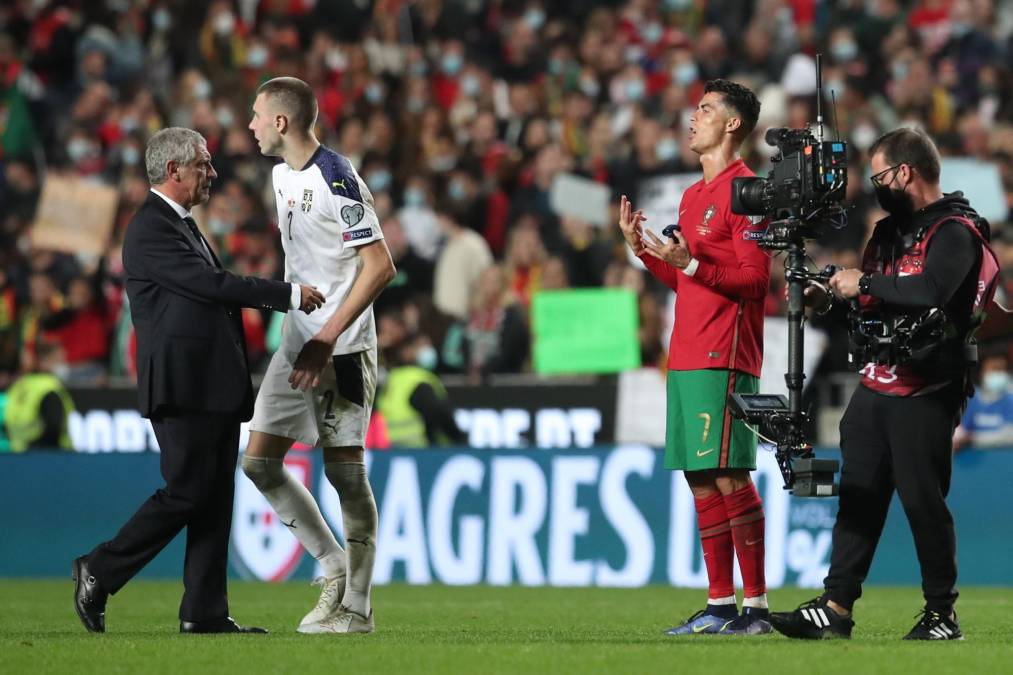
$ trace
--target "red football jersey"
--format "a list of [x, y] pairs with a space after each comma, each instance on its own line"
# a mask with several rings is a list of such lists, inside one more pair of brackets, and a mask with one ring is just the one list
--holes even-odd
[[677, 293], [675, 322], [669, 348], [668, 367], [672, 370], [693, 370], [711, 368], [735, 369], [759, 377], [762, 362], [764, 302], [769, 283], [771, 257], [756, 244], [766, 225], [756, 224], [747, 216], [731, 213], [731, 182], [734, 177], [754, 175], [741, 159], [732, 163], [709, 183], [700, 180], [684, 192], [679, 209], [679, 223], [692, 255], [699, 263], [692, 277], [644, 252], [640, 257], [650, 272]]

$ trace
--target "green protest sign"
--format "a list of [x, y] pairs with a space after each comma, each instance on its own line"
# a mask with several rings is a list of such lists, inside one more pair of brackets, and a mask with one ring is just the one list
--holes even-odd
[[631, 289], [604, 289], [576, 289], [557, 291], [543, 291], [536, 294], [532, 302], [532, 324], [534, 340], [534, 368], [537, 373], [610, 373], [640, 367], [637, 296]]

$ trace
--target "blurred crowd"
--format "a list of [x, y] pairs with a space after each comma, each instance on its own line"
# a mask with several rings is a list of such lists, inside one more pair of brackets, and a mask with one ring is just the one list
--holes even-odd
[[[557, 175], [574, 172], [609, 187], [616, 207], [620, 193], [636, 201], [641, 180], [700, 170], [684, 140], [688, 119], [708, 78], [728, 77], [754, 88], [763, 103], [759, 125], [742, 150], [747, 164], [763, 174], [771, 153], [762, 136], [770, 126], [798, 127], [815, 120], [815, 53], [824, 53], [824, 109], [850, 145], [849, 227], [831, 232], [810, 248], [815, 263], [853, 266], [878, 211], [867, 176], [865, 151], [880, 133], [904, 124], [925, 127], [946, 154], [998, 165], [1008, 211], [1013, 195], [1013, 4], [983, 0], [517, 0], [345, 0], [212, 0], [12, 0], [0, 9], [0, 379], [37, 368], [41, 344], [62, 350], [56, 373], [71, 385], [94, 384], [133, 373], [134, 340], [122, 286], [120, 249], [124, 227], [148, 192], [142, 159], [148, 135], [170, 124], [194, 128], [206, 137], [219, 178], [197, 220], [225, 263], [236, 273], [280, 278], [284, 272], [270, 179], [273, 160], [260, 157], [247, 126], [253, 91], [260, 82], [277, 75], [296, 75], [313, 85], [320, 103], [318, 138], [351, 159], [370, 188], [399, 275], [376, 303], [381, 348], [387, 353], [411, 342], [415, 357], [437, 371], [483, 376], [530, 371], [529, 304], [540, 289], [625, 285], [639, 294], [641, 359], [646, 366], [663, 364], [671, 319], [669, 294], [629, 261], [616, 227], [601, 227], [553, 212], [549, 194]], [[113, 232], [103, 255], [39, 249], [29, 236], [45, 177], [53, 171], [116, 187], [120, 199]], [[263, 367], [279, 339], [280, 316], [245, 310], [250, 357]], [[1013, 271], [1013, 228], [1006, 219], [991, 224], [1004, 267]], [[776, 260], [767, 313], [784, 314], [783, 272]], [[844, 370], [843, 353], [830, 351], [824, 368]]]

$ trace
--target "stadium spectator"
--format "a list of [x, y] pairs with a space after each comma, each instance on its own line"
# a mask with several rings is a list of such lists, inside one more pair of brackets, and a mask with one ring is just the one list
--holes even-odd
[[484, 269], [475, 283], [467, 319], [451, 327], [443, 346], [443, 357], [448, 366], [466, 372], [475, 382], [490, 374], [521, 372], [527, 360], [530, 340], [523, 308], [516, 302], [508, 288], [506, 273], [502, 265], [494, 264]]
[[7, 270], [0, 265], [0, 390], [5, 389], [19, 369], [20, 339], [17, 320], [18, 316], [18, 307], [16, 293]]
[[548, 257], [543, 266], [540, 282], [541, 290], [563, 290], [571, 287], [569, 276], [564, 260], [557, 256]]
[[432, 292], [433, 286], [434, 264], [418, 255], [408, 241], [400, 220], [394, 215], [381, 222], [381, 228], [397, 272], [397, 276], [391, 282], [374, 304], [376, 311], [381, 314], [388, 307], [402, 307], [405, 303], [418, 296], [429, 296]]
[[389, 367], [385, 380], [377, 397], [377, 409], [385, 421], [390, 445], [394, 447], [415, 448], [464, 444], [465, 438], [454, 418], [454, 409], [439, 376], [434, 373], [438, 363], [438, 354], [426, 335], [408, 332], [398, 343], [388, 348], [386, 358]]
[[1013, 446], [1013, 381], [1010, 370], [1010, 357], [1006, 352], [1000, 352], [982, 358], [980, 373], [980, 385], [975, 394], [970, 400], [954, 435], [954, 449], [960, 449], [967, 446], [981, 449], [988, 448]]
[[525, 310], [529, 309], [533, 295], [541, 288], [544, 263], [548, 255], [538, 230], [536, 220], [531, 216], [524, 216], [512, 229], [505, 257], [504, 265], [508, 278], [508, 288], [513, 297]]
[[52, 276], [43, 272], [33, 272], [29, 282], [30, 288], [29, 303], [22, 315], [22, 368], [26, 371], [33, 371], [37, 366], [37, 351], [42, 342], [46, 322], [59, 313], [65, 306], [65, 300]]
[[11, 451], [16, 453], [31, 450], [73, 450], [68, 427], [68, 418], [74, 407], [71, 396], [60, 380], [66, 366], [59, 343], [45, 342], [38, 346], [36, 370], [24, 374], [14, 381], [7, 393], [3, 420]]
[[[398, 213], [398, 217], [405, 227], [405, 232], [412, 247], [419, 255], [428, 260], [435, 260], [439, 252], [441, 233], [441, 225], [439, 217], [433, 207], [435, 200], [430, 177], [426, 174], [416, 174], [408, 178], [402, 194], [402, 207]], [[450, 236], [444, 231], [444, 236]]]
[[470, 290], [482, 273], [492, 262], [492, 256], [487, 243], [482, 237], [473, 231], [465, 228], [448, 213], [439, 213], [436, 217], [445, 237], [445, 242], [436, 262], [433, 283], [433, 299], [436, 308], [446, 314], [461, 319], [468, 317]]
[[601, 229], [573, 216], [562, 216], [560, 223], [563, 243], [559, 252], [559, 256], [564, 265], [571, 284], [576, 287], [597, 287], [603, 284], [604, 272], [613, 255], [611, 241], [606, 239]]
[[62, 381], [71, 386], [82, 386], [102, 384], [106, 372], [110, 345], [111, 316], [112, 311], [105, 299], [94, 287], [94, 282], [82, 275], [71, 280], [68, 289], [66, 307], [43, 321], [44, 332], [47, 338], [55, 340], [61, 344], [67, 368]]

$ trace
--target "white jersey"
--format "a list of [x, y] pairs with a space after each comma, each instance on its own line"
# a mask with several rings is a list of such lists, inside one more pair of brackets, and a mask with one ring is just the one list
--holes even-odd
[[[302, 170], [294, 170], [284, 161], [274, 167], [272, 177], [277, 206], [279, 227], [285, 254], [285, 281], [314, 286], [326, 297], [325, 305], [308, 315], [298, 310], [289, 311], [284, 321], [281, 349], [295, 354], [319, 331], [346, 299], [361, 268], [357, 247], [383, 238], [375, 212], [372, 195], [347, 158], [321, 145]], [[376, 335], [372, 306], [368, 306], [339, 337], [334, 348], [334, 354], [345, 354], [375, 349]]]

